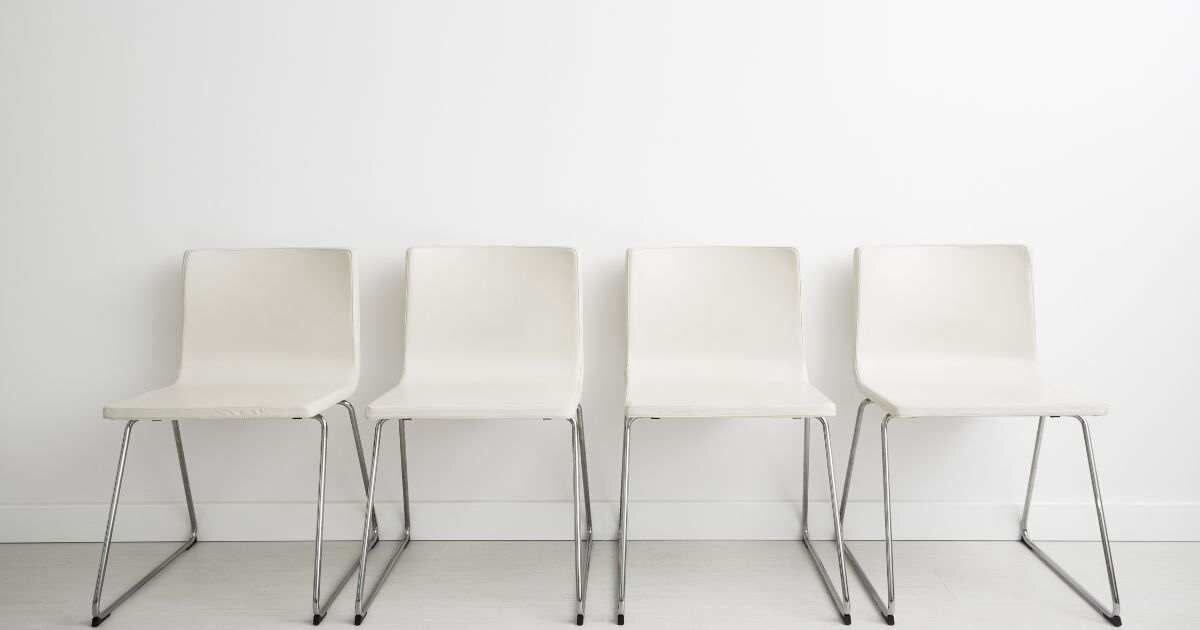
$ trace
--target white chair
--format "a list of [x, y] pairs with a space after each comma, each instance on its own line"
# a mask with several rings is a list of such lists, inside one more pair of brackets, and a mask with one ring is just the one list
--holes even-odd
[[[618, 624], [624, 624], [626, 600], [630, 438], [634, 422], [641, 419], [762, 418], [804, 421], [804, 466], [801, 540], [813, 559], [844, 624], [851, 622], [841, 531], [827, 417], [836, 415], [836, 405], [808, 382], [802, 344], [800, 287], [797, 251], [789, 248], [747, 247], [671, 247], [628, 250], [627, 257], [627, 334], [626, 399], [619, 526], [619, 563]], [[812, 419], [819, 421], [823, 434], [841, 587], [840, 596], [807, 536], [809, 426]]]
[[369, 524], [365, 522], [356, 600], [355, 625], [359, 625], [411, 538], [404, 429], [409, 420], [494, 419], [567, 420], [572, 426], [576, 624], [583, 624], [592, 544], [592, 525], [581, 398], [583, 371], [578, 262], [574, 249], [539, 247], [445, 247], [409, 249], [407, 257], [407, 294], [403, 374], [398, 385], [368, 406], [367, 416], [376, 423], [368, 496], [368, 510], [373, 510], [382, 430], [387, 420], [398, 419], [404, 528], [400, 543], [369, 594], [364, 597]]
[[[321, 603], [322, 546], [328, 427], [322, 412], [339, 404], [348, 412], [365, 490], [367, 473], [353, 406], [346, 400], [356, 389], [359, 376], [359, 333], [356, 265], [351, 251], [339, 249], [250, 249], [242, 250], [191, 250], [183, 256], [184, 290], [181, 359], [174, 384], [105, 406], [103, 416], [126, 422], [92, 602], [92, 627], [100, 625], [116, 608], [198, 541], [197, 525], [179, 425], [180, 420], [312, 419], [320, 424], [320, 446], [311, 623], [320, 624], [330, 605], [353, 574], [358, 561], [344, 574], [325, 603]], [[171, 420], [191, 529], [189, 540], [105, 608], [100, 605], [131, 434], [136, 422]], [[372, 524], [372, 539], [378, 539], [377, 528]]]
[[[888, 594], [886, 606], [848, 548], [846, 554], [888, 624], [894, 624], [894, 582], [888, 442], [890, 420], [935, 417], [1020, 416], [1039, 417], [1028, 487], [1020, 523], [1020, 540], [1074, 590], [1115, 626], [1121, 625], [1117, 585], [1094, 458], [1090, 428], [1084, 417], [1106, 415], [1106, 406], [1045, 381], [1039, 371], [1036, 347], [1030, 259], [1026, 247], [1013, 245], [867, 246], [856, 250], [857, 320], [855, 364], [858, 383], [867, 398], [859, 405], [846, 474], [841, 507], [844, 518], [864, 409], [874, 402], [885, 414], [881, 424]], [[1048, 418], [1076, 418], [1082, 430], [1112, 601], [1111, 610], [1104, 606], [1043, 552], [1030, 537], [1027, 527], [1044, 427]]]

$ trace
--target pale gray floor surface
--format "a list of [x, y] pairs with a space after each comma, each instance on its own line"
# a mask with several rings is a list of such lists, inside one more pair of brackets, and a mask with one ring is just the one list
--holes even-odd
[[[799, 542], [631, 542], [627, 624], [629, 629], [842, 628], [811, 562]], [[408, 547], [362, 628], [417, 628], [560, 629], [574, 627], [573, 578], [570, 542], [415, 542]], [[1018, 542], [900, 542], [896, 544], [897, 628], [921, 629], [952, 628], [1081, 628], [1099, 630], [1110, 626]], [[110, 630], [164, 628], [310, 628], [311, 543], [200, 543], [122, 606], [101, 627]], [[8, 544], [0, 546], [0, 628], [86, 628], [99, 544]], [[1200, 628], [1200, 543], [1122, 543], [1113, 545], [1127, 628]], [[614, 627], [615, 543], [597, 542], [593, 561], [586, 627]], [[170, 544], [136, 543], [115, 546], [110, 565], [106, 602], [174, 547]], [[1092, 543], [1046, 543], [1045, 548], [1106, 602], [1108, 597], [1099, 545]], [[850, 575], [855, 628], [886, 628], [860, 584]], [[326, 584], [334, 582], [353, 557], [356, 543], [327, 543]], [[332, 608], [322, 627], [353, 627], [353, 581]], [[853, 542], [860, 558], [883, 584], [882, 543]], [[375, 575], [393, 543], [383, 542], [372, 554]], [[816, 543], [833, 573], [833, 544]]]

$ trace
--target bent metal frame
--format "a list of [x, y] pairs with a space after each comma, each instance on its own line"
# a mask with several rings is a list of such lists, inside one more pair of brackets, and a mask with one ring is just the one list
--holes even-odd
[[[1122, 626], [1117, 581], [1095, 461], [1090, 426], [1083, 416], [1039, 416], [1038, 425], [1024, 505], [1020, 521], [1020, 541], [1027, 547], [1073, 590], [1114, 626]], [[1111, 608], [1107, 607], [1081, 585], [1034, 542], [1027, 529], [1044, 430], [1047, 420], [1069, 417], [1078, 421], [1081, 429], [1090, 476], [1091, 485], [1112, 602]], [[895, 590], [894, 585], [891, 487], [889, 465], [888, 430], [891, 420], [898, 418], [886, 413], [881, 422], [882, 469], [883, 473], [887, 599], [885, 603], [848, 546], [845, 551], [849, 563], [865, 586], [876, 607], [888, 625], [895, 624]], [[865, 407], [874, 402], [867, 398], [859, 404], [846, 472], [839, 518], [844, 521], [846, 508]], [[916, 418], [903, 417], [904, 421]]]
[[[366, 591], [366, 576], [367, 554], [374, 543], [369, 540], [369, 532], [378, 525], [373, 525], [375, 493], [378, 479], [377, 475], [382, 433], [385, 424], [394, 418], [383, 418], [376, 421], [367, 495], [368, 513], [372, 515], [370, 519], [365, 518], [360, 559], [356, 565], [358, 572], [354, 623], [359, 626], [363, 623], [373, 602], [411, 540], [411, 524], [409, 503], [405, 425], [414, 418], [395, 418], [398, 422], [403, 514], [403, 531], [399, 544], [388, 560], [382, 572], [370, 590]], [[575, 579], [576, 625], [582, 626], [584, 621], [589, 572], [592, 553], [593, 531], [582, 405], [576, 407], [575, 417], [565, 418], [571, 426], [573, 474], [572, 478], [574, 529], [574, 567]], [[542, 418], [547, 421], [563, 418]]]
[[[836, 476], [833, 464], [828, 422], [825, 417], [803, 417], [792, 419], [803, 421], [803, 481], [801, 517], [801, 542], [811, 558], [838, 613], [840, 619], [844, 625], [850, 625], [852, 620], [845, 557], [849, 552], [844, 546], [842, 520], [838, 518], [839, 512], [836, 488]], [[812, 420], [817, 421], [822, 431], [831, 508], [833, 513], [834, 539], [841, 589], [839, 594], [824, 564], [813, 548], [808, 529], [810, 426]], [[630, 463], [631, 436], [633, 425], [639, 418], [658, 422], [665, 417], [639, 417], [625, 417], [624, 424], [621, 475], [620, 505], [617, 537], [619, 542], [618, 559], [617, 625], [625, 625], [626, 599]]]
[[[92, 614], [91, 627], [98, 627], [124, 602], [198, 542], [198, 526], [178, 419], [171, 421], [190, 525], [190, 534], [183, 544], [134, 584], [113, 600], [107, 607], [101, 608], [101, 602], [127, 457], [133, 428], [140, 420], [129, 420], [125, 424], [105, 533], [91, 607]], [[358, 568], [360, 559], [356, 558], [355, 562], [338, 581], [325, 603], [321, 604], [321, 588], [326, 468], [328, 437], [328, 422], [322, 414], [307, 419], [316, 420], [320, 426], [319, 465], [312, 601], [312, 625], [320, 625], [332, 603]], [[353, 433], [364, 489], [368, 488], [368, 477], [355, 410], [351, 403], [344, 400], [337, 404], [346, 409]], [[378, 523], [374, 510], [369, 508], [370, 539], [369, 547], [373, 548], [378, 541]], [[150, 422], [161, 422], [161, 418]]]

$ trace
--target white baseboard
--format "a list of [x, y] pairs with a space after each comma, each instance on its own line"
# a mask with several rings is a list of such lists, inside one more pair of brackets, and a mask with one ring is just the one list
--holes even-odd
[[[785, 540], [799, 537], [800, 505], [788, 502], [683, 502], [639, 501], [631, 505], [630, 537], [647, 540]], [[418, 502], [413, 504], [413, 533], [417, 540], [565, 540], [573, 537], [570, 502]], [[899, 502], [894, 504], [894, 536], [901, 540], [1016, 540], [1020, 505], [991, 503]], [[212, 541], [293, 541], [312, 540], [315, 515], [314, 503], [198, 503], [200, 539]], [[0, 542], [86, 542], [102, 540], [108, 505], [9, 505], [0, 505]], [[1200, 541], [1200, 503], [1112, 503], [1105, 505], [1111, 537], [1118, 541]], [[186, 534], [186, 513], [183, 504], [121, 504], [115, 539], [123, 541], [178, 540]], [[1035, 538], [1047, 540], [1096, 540], [1099, 536], [1091, 503], [1037, 504], [1029, 526]], [[361, 502], [330, 503], [326, 510], [326, 538], [333, 540], [358, 539], [362, 525]], [[882, 539], [881, 503], [877, 502], [852, 502], [847, 513], [847, 539]], [[615, 538], [617, 502], [594, 502], [593, 517], [596, 539]], [[815, 539], [832, 539], [832, 518], [828, 504], [814, 502], [810, 508], [810, 529]], [[398, 537], [401, 510], [398, 503], [390, 502], [379, 505], [385, 539]]]

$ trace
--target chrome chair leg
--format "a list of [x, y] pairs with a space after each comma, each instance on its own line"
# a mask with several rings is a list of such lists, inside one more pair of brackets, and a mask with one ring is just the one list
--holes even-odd
[[580, 449], [580, 457], [584, 497], [585, 516], [586, 532], [588, 540], [592, 541], [593, 528], [589, 481], [588, 474], [587, 455], [582, 406], [577, 406], [578, 419], [579, 417], [578, 426]]
[[[348, 401], [344, 400], [337, 404], [346, 409], [349, 419], [356, 448], [356, 453], [365, 494], [369, 485], [369, 476], [364, 451], [362, 445], [361, 435], [354, 406]], [[377, 515], [374, 510], [370, 511], [372, 523], [373, 535], [377, 543], [378, 537], [378, 524]]]
[[[327, 614], [330, 607], [357, 571], [361, 559], [356, 556], [355, 561], [343, 574], [332, 590], [324, 604], [320, 603], [323, 532], [324, 492], [326, 473], [327, 441], [327, 420], [319, 415], [314, 418], [320, 422], [322, 429], [322, 441], [318, 491], [318, 514], [317, 537], [314, 566], [313, 609], [313, 625], [319, 625]], [[363, 481], [364, 491], [368, 490], [369, 482], [357, 419], [353, 405], [347, 401], [340, 401], [339, 405], [346, 409], [350, 421]], [[369, 546], [372, 550], [379, 541], [377, 516], [372, 506], [368, 511], [371, 526]]]
[[411, 515], [409, 499], [409, 487], [407, 477], [406, 427], [406, 424], [410, 419], [401, 419], [398, 424], [398, 438], [400, 450], [400, 458], [402, 493], [403, 525], [402, 538], [406, 540], [410, 538], [411, 530]]
[[[1069, 586], [1114, 626], [1121, 626], [1119, 595], [1094, 455], [1090, 427], [1084, 418], [1075, 416], [1081, 427], [1088, 464], [1109, 583], [1112, 607], [1106, 607], [1075, 580], [1043, 550], [1039, 547], [1029, 534], [1028, 525], [1046, 417], [1040, 417], [1024, 505], [1020, 523], [1022, 542]], [[892, 417], [886, 414], [881, 424], [881, 438], [884, 487], [885, 537], [888, 587], [888, 598], [886, 606], [849, 548], [846, 549], [846, 556], [855, 572], [866, 587], [876, 606], [889, 625], [894, 624], [894, 567], [891, 498], [887, 429]], [[843, 523], [864, 409], [871, 401], [865, 398], [859, 407], [852, 441], [841, 507], [841, 519]]]
[[[576, 626], [582, 626], [584, 620], [588, 579], [592, 549], [592, 529], [589, 491], [584, 443], [582, 407], [578, 405], [575, 418], [570, 420], [572, 431], [572, 450], [573, 462], [572, 479], [574, 510], [574, 535], [576, 594]], [[582, 485], [583, 504], [581, 506], [580, 485]], [[586, 522], [581, 523], [581, 512]]]
[[624, 625], [627, 575], [627, 551], [629, 476], [630, 440], [632, 426], [636, 418], [625, 417], [624, 421], [623, 446], [621, 468], [621, 479], [620, 502], [618, 524], [618, 538], [619, 542], [618, 557], [617, 619], [618, 625]]
[[[183, 545], [105, 609], [101, 610], [99, 605], [107, 566], [132, 428], [138, 420], [131, 420], [126, 424], [105, 537], [92, 604], [92, 626], [96, 627], [106, 619], [117, 606], [139, 589], [197, 541], [197, 521], [178, 420], [172, 420], [172, 425], [191, 529], [190, 537]], [[357, 563], [349, 568], [336, 585], [324, 605], [320, 603], [321, 581], [323, 558], [324, 495], [326, 475], [328, 432], [327, 421], [321, 414], [314, 417], [321, 425], [321, 437], [318, 484], [316, 536], [314, 554], [313, 625], [321, 623], [331, 605], [355, 571]], [[368, 484], [360, 435], [353, 406], [347, 400], [339, 403], [348, 411], [365, 490]], [[369, 511], [372, 547], [378, 542], [377, 519], [373, 509]]]
[[314, 565], [312, 603], [313, 609], [312, 625], [319, 625], [323, 618], [320, 601], [323, 549], [323, 535], [326, 473], [327, 463], [328, 424], [322, 415], [318, 414], [314, 419], [320, 424], [319, 473], [318, 477], [316, 531], [314, 545]]
[[893, 515], [891, 495], [889, 445], [888, 438], [888, 430], [892, 417], [889, 413], [881, 420], [881, 450], [884, 502], [885, 546], [886, 568], [887, 578], [889, 623], [894, 623], [895, 582], [894, 573], [894, 540], [892, 527]]
[[376, 421], [367, 495], [367, 514], [364, 518], [363, 530], [359, 561], [357, 565], [358, 571], [355, 606], [354, 625], [361, 625], [365, 618], [369, 608], [411, 540], [411, 526], [408, 491], [405, 425], [408, 419], [399, 419], [399, 434], [403, 516], [403, 529], [402, 536], [396, 549], [389, 558], [382, 573], [372, 589], [364, 596], [366, 577], [367, 556], [373, 544], [370, 540], [372, 528], [379, 456], [382, 439], [382, 431], [387, 419]]
[[123, 435], [113, 492], [108, 515], [106, 529], [99, 562], [99, 566], [91, 606], [92, 615], [91, 626], [96, 627], [109, 617], [114, 610], [128, 598], [161, 572], [173, 561], [194, 545], [198, 539], [198, 527], [178, 420], [172, 420], [172, 427], [190, 524], [190, 534], [188, 539], [164, 560], [102, 610], [100, 604], [109, 556], [132, 429], [138, 420], [131, 420], [126, 423]]
[[190, 485], [190, 479], [186, 463], [186, 459], [182, 440], [180, 424], [177, 420], [172, 420], [172, 429], [180, 471], [181, 482], [185, 497], [185, 502], [189, 520], [190, 533], [189, 540], [194, 544], [197, 540], [198, 534], [197, 517]]
[[835, 604], [844, 625], [851, 625], [851, 615], [849, 593], [844, 554], [845, 550], [837, 500], [835, 474], [827, 419], [818, 417], [823, 433], [829, 489], [835, 534], [835, 542], [841, 586], [840, 596], [824, 565], [815, 550], [809, 537], [808, 522], [809, 488], [809, 464], [810, 418], [804, 418], [804, 438], [803, 479], [801, 525], [801, 540], [816, 567], [829, 595]]
[[[881, 423], [884, 493], [885, 547], [887, 570], [888, 597], [886, 605], [848, 545], [845, 549], [845, 555], [850, 565], [865, 587], [876, 607], [888, 625], [895, 625], [894, 611], [895, 607], [893, 558], [893, 543], [891, 525], [890, 479], [887, 444], [887, 428], [892, 416], [886, 415]], [[871, 399], [864, 399], [858, 407], [843, 488], [838, 520], [843, 526], [864, 412], [866, 407], [871, 403]]]
[[1112, 602], [1111, 609], [1105, 606], [1073, 578], [1043, 550], [1032, 539], [1027, 528], [1044, 430], [1047, 418], [1042, 416], [1039, 420], [1025, 502], [1020, 523], [1022, 542], [1060, 578], [1114, 626], [1121, 626], [1119, 594], [1098, 477], [1093, 450], [1090, 427], [1084, 417], [1074, 416], [1081, 426], [1089, 470], [1095, 506]]

